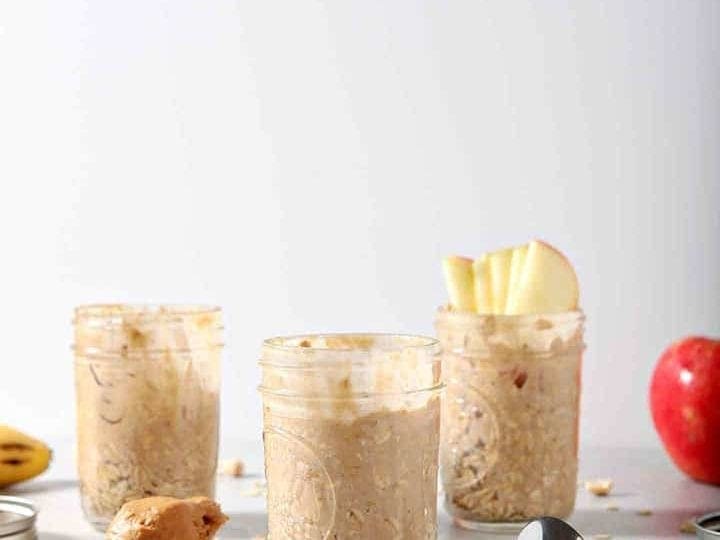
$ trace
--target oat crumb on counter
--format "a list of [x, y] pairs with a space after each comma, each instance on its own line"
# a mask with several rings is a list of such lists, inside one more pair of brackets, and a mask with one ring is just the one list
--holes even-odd
[[597, 534], [592, 537], [595, 540], [609, 540], [613, 537], [611, 535], [607, 534]]
[[610, 505], [606, 507], [606, 510], [609, 512], [617, 512], [621, 509], [616, 505]]
[[597, 496], [605, 496], [609, 495], [613, 487], [613, 480], [608, 478], [609, 479], [595, 479], [589, 480], [585, 482], [585, 489], [589, 492]]
[[694, 534], [696, 531], [696, 529], [692, 519], [688, 519], [683, 522], [679, 527], [679, 531], [685, 534]]
[[654, 513], [649, 509], [640, 509], [642, 510], [639, 510], [635, 513], [639, 516], [650, 516]]
[[249, 489], [242, 492], [240, 495], [246, 497], [264, 497], [267, 493], [267, 485], [265, 481], [258, 480], [254, 482], [252, 488]]
[[242, 460], [238, 459], [228, 459], [222, 461], [220, 465], [220, 471], [222, 475], [235, 477], [237, 478], [243, 476], [245, 471], [245, 466]]

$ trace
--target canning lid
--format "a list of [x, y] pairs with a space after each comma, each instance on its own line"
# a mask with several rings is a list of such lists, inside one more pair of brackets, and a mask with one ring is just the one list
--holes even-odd
[[715, 512], [704, 515], [696, 519], [694, 523], [695, 525], [698, 538], [709, 540], [715, 540], [720, 539], [720, 511]]
[[11, 540], [30, 540], [36, 538], [34, 526], [37, 514], [34, 505], [28, 500], [16, 497], [6, 496], [0, 496], [0, 538]]

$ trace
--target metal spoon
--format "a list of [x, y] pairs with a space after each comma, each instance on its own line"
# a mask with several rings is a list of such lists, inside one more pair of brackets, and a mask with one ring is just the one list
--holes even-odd
[[572, 527], [564, 521], [553, 517], [542, 517], [528, 523], [521, 531], [517, 540], [582, 540], [582, 536]]

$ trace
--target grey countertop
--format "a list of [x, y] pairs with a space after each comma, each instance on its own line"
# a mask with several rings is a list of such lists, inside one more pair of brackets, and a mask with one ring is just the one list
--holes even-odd
[[[610, 497], [596, 497], [579, 488], [577, 509], [569, 521], [588, 539], [596, 535], [609, 535], [614, 539], [635, 538], [693, 538], [680, 533], [679, 526], [688, 518], [720, 508], [720, 488], [696, 483], [682, 476], [670, 463], [660, 448], [582, 448], [580, 480], [598, 477], [611, 477], [616, 485]], [[80, 508], [73, 461], [73, 445], [71, 441], [58, 441], [54, 446], [55, 460], [49, 472], [37, 479], [5, 492], [29, 498], [38, 505], [40, 512], [38, 527], [40, 540], [79, 540], [102, 539], [101, 535], [84, 522]], [[248, 474], [242, 479], [220, 478], [218, 499], [232, 520], [222, 531], [221, 539], [243, 539], [252, 538], [265, 532], [264, 498], [257, 485], [262, 482], [262, 449], [256, 441], [228, 440], [220, 451], [223, 457], [240, 457], [246, 462]], [[440, 540], [494, 538], [477, 532], [459, 530], [453, 526], [444, 511], [440, 510]], [[639, 511], [648, 509], [653, 513], [647, 516], [638, 515]]]

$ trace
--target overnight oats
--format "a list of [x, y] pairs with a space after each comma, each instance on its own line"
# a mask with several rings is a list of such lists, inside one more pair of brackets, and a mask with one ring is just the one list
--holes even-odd
[[155, 495], [182, 498], [194, 496], [214, 497], [217, 460], [221, 339], [222, 328], [220, 308], [194, 306], [157, 306], [91, 305], [75, 309], [75, 372], [77, 407], [77, 459], [83, 509], [88, 520], [100, 529], [105, 527], [125, 502]]
[[436, 512], [441, 380], [437, 343], [434, 339], [414, 336], [363, 334], [337, 334], [268, 339], [264, 344], [261, 363], [266, 477], [268, 484], [268, 539], [387, 539], [424, 540], [437, 538]]
[[491, 531], [514, 530], [532, 518], [543, 516], [566, 517], [573, 511], [577, 486], [580, 387], [585, 315], [577, 308], [577, 282], [571, 266], [556, 250], [540, 242], [532, 242], [527, 246], [488, 254], [474, 261], [456, 257], [445, 259], [445, 272], [450, 294], [450, 305], [439, 310], [434, 324], [442, 347], [443, 377], [447, 387], [443, 411], [441, 454], [441, 472], [446, 508], [456, 523], [463, 527]]

